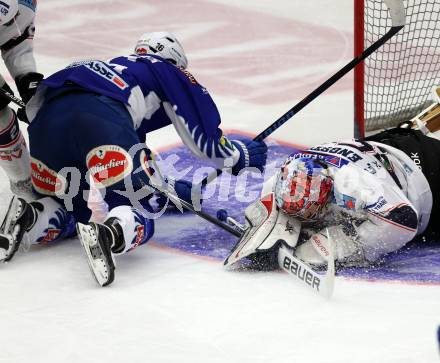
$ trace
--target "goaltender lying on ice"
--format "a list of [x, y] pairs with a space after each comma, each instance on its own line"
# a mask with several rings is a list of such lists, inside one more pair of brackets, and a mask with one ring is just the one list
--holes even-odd
[[[266, 257], [279, 252], [285, 255], [287, 250], [296, 258], [310, 266], [322, 268], [334, 259], [339, 266], [365, 266], [375, 262], [387, 253], [398, 250], [418, 235], [428, 236], [439, 232], [440, 196], [440, 110], [439, 99], [440, 87], [433, 87], [434, 103], [409, 122], [404, 122], [397, 127], [368, 137], [364, 140], [353, 140], [326, 143], [290, 155], [281, 167], [277, 175], [265, 184], [261, 199], [250, 205], [245, 211], [246, 225], [240, 227], [244, 234], [224, 263], [228, 266], [249, 257], [254, 261], [273, 262], [277, 259]], [[279, 266], [286, 269], [286, 260], [278, 257]], [[313, 279], [309, 276], [308, 284], [313, 286]], [[227, 217], [228, 222], [237, 222]]]

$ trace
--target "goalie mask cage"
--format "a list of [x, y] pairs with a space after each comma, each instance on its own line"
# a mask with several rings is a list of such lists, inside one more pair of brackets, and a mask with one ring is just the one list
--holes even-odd
[[[432, 86], [440, 84], [440, 0], [404, 0], [406, 12], [406, 25], [402, 30], [362, 63], [355, 68], [354, 85], [355, 119], [355, 136], [364, 136], [365, 132], [396, 126], [399, 122], [408, 120], [415, 116], [425, 107], [432, 102], [430, 96]], [[389, 30], [391, 26], [391, 19], [383, 0], [354, 0], [354, 51], [356, 56]]]

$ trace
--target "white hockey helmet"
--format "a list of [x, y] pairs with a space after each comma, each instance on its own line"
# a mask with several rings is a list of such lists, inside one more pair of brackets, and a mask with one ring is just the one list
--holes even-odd
[[7, 26], [12, 25], [15, 19], [18, 14], [18, 1], [16, 0], [0, 0], [0, 25], [4, 25]]
[[144, 33], [137, 42], [135, 49], [135, 53], [140, 55], [149, 54], [155, 54], [171, 62], [177, 66], [186, 69], [188, 64], [188, 62], [182, 46], [175, 36], [171, 33], [167, 32], [152, 32], [150, 33]]

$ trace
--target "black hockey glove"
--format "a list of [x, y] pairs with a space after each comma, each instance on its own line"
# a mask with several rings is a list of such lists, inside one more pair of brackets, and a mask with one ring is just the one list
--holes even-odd
[[23, 102], [27, 103], [34, 94], [35, 94], [37, 87], [44, 77], [41, 73], [31, 72], [26, 74], [19, 76], [15, 78], [16, 85]]

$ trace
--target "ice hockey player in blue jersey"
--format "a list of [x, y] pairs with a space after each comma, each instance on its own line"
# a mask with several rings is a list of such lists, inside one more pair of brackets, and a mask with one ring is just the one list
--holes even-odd
[[[33, 188], [44, 198], [28, 204], [21, 199], [13, 198], [3, 228], [0, 244], [3, 260], [10, 260], [22, 239], [26, 238], [31, 243], [43, 243], [73, 235], [76, 223], [79, 238], [86, 252], [91, 269], [98, 283], [104, 287], [114, 280], [114, 256], [125, 253], [148, 241], [154, 233], [154, 222], [149, 201], [151, 191], [145, 187], [154, 178], [159, 178], [157, 169], [152, 171], [150, 153], [145, 144], [145, 133], [173, 124], [185, 145], [197, 156], [211, 162], [218, 168], [223, 168], [226, 160], [234, 175], [247, 166], [263, 170], [267, 149], [266, 144], [249, 140], [227, 140], [220, 128], [220, 115], [207, 90], [186, 70], [187, 60], [182, 47], [172, 33], [160, 32], [144, 35], [139, 41], [134, 55], [114, 58], [106, 62], [94, 60], [75, 63], [45, 79], [28, 105], [30, 150]], [[102, 221], [89, 222], [92, 213], [87, 204], [89, 194], [98, 189], [108, 207], [108, 213]], [[180, 198], [189, 199], [191, 185], [186, 182], [175, 181], [175, 190]]]

